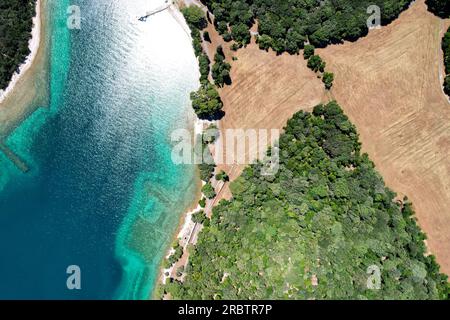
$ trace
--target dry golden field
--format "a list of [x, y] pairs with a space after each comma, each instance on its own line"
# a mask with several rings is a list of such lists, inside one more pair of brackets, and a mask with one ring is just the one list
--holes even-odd
[[336, 74], [335, 86], [332, 91], [333, 95], [356, 126], [360, 134], [364, 150], [368, 153], [389, 187], [401, 196], [407, 195], [414, 205], [419, 223], [428, 236], [427, 243], [430, 251], [435, 254], [445, 273], [450, 274], [450, 104], [441, 89], [440, 77], [443, 61], [441, 47], [441, 39], [450, 22], [439, 19], [427, 11], [424, 0], [419, 0], [390, 25], [371, 32], [368, 36], [353, 43], [331, 46], [323, 50], [319, 50], [319, 54], [327, 61], [328, 69]]
[[[219, 91], [224, 104], [225, 117], [220, 121], [220, 129], [282, 129], [289, 118], [296, 112], [300, 110], [310, 110], [319, 103], [327, 100], [325, 91], [321, 80], [312, 72], [307, 67], [303, 56], [294, 56], [287, 54], [277, 56], [274, 52], [267, 52], [260, 50], [254, 41], [244, 49], [234, 52], [229, 50], [230, 44], [224, 42], [211, 25], [207, 27], [212, 39], [212, 44], [207, 44], [207, 50], [211, 60], [213, 61], [215, 49], [219, 43], [224, 47], [227, 59], [232, 65], [231, 75], [232, 85], [225, 87]], [[237, 178], [245, 166], [239, 165], [234, 166], [226, 165], [218, 165], [219, 170], [223, 169], [229, 173], [231, 179]], [[226, 185], [220, 196], [228, 199], [231, 195]], [[232, 61], [232, 56], [236, 57], [237, 61]]]
[[[441, 88], [442, 54], [440, 47], [442, 35], [450, 23], [434, 16], [428, 12], [423, 0], [418, 0], [395, 21], [388, 26], [370, 32], [368, 36], [353, 43], [334, 45], [318, 51], [327, 63], [327, 69], [335, 73], [336, 79], [331, 94], [342, 107], [359, 131], [364, 151], [368, 153], [389, 187], [401, 196], [406, 195], [413, 201], [419, 223], [428, 236], [427, 244], [431, 253], [435, 254], [443, 272], [450, 274], [450, 105]], [[259, 50], [254, 43], [236, 53], [225, 50], [232, 65], [232, 85], [221, 90], [226, 114], [220, 125], [222, 129], [233, 128], [282, 128], [293, 113], [301, 109], [309, 110], [315, 105], [328, 99], [320, 79], [308, 69], [302, 56], [277, 55]], [[210, 26], [213, 43], [207, 44], [211, 59], [216, 45], [223, 42]], [[219, 166], [229, 172], [232, 180], [241, 172], [242, 166]], [[225, 188], [220, 197], [230, 198], [229, 190]], [[238, 61], [231, 61], [232, 54], [237, 57]]]

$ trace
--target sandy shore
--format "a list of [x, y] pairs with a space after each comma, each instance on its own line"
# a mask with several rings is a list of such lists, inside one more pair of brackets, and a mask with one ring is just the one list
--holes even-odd
[[[205, 183], [199, 179], [199, 184], [197, 188], [198, 192], [192, 205], [181, 215], [176, 232], [175, 232], [171, 243], [178, 241], [184, 249], [184, 253], [182, 259], [173, 266], [167, 269], [163, 268], [164, 260], [160, 262], [160, 273], [158, 281], [150, 297], [151, 299], [155, 298], [156, 289], [160, 284], [165, 284], [166, 280], [175, 274], [178, 266], [183, 263], [187, 254], [186, 249], [191, 239], [196, 228], [196, 224], [192, 220], [192, 215], [196, 212], [204, 209], [199, 205], [199, 201], [204, 197], [200, 190]], [[196, 118], [193, 131], [194, 137], [198, 137], [202, 133], [207, 122]], [[171, 245], [166, 254], [166, 259], [175, 251]], [[169, 276], [166, 275], [168, 272]]]
[[[200, 190], [204, 183], [200, 181], [198, 188], [198, 193], [193, 204], [181, 215], [176, 232], [174, 234], [172, 243], [178, 240], [184, 249], [182, 260], [184, 256], [186, 256], [187, 252], [186, 248], [193, 233], [196, 225], [192, 220], [192, 214], [202, 209], [199, 204], [198, 201], [204, 197]], [[173, 5], [169, 8], [169, 12], [180, 25], [186, 33], [189, 38], [191, 38], [190, 30], [185, 20], [183, 15], [179, 10], [185, 6], [184, 0], [173, 1]], [[164, 260], [162, 260], [159, 267], [160, 273], [157, 282], [150, 295], [150, 299], [155, 299], [156, 290], [161, 284], [165, 284], [166, 280], [175, 274], [178, 263], [167, 269], [163, 268]], [[205, 126], [205, 123], [196, 116], [193, 131], [194, 139], [202, 133]], [[166, 254], [165, 259], [166, 259], [175, 251], [171, 245]], [[169, 276], [165, 275], [169, 273]]]
[[10, 82], [8, 86], [5, 90], [0, 90], [0, 106], [7, 96], [11, 93], [22, 76], [29, 70], [35, 59], [39, 48], [40, 43], [41, 29], [41, 0], [37, 0], [36, 5], [36, 15], [33, 19], [32, 37], [29, 42], [30, 53], [24, 62], [19, 68], [18, 72], [14, 73]]
[[0, 106], [0, 140], [8, 136], [18, 125], [38, 108], [48, 105], [49, 47], [50, 44], [46, 37], [47, 30], [50, 26], [47, 17], [46, 8], [47, 4], [46, 0], [37, 0], [36, 16], [34, 20], [33, 34], [30, 43], [31, 54], [27, 58], [20, 68], [21, 72], [14, 75], [13, 79], [5, 92], [1, 93]]

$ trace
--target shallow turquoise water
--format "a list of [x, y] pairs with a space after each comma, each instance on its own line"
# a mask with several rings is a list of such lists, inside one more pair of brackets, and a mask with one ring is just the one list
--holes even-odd
[[[66, 25], [68, 0], [50, 0], [47, 7], [51, 18], [48, 39], [51, 43], [49, 94], [50, 105], [39, 109], [9, 136], [6, 144], [30, 166], [31, 172], [23, 174], [0, 152], [0, 298], [45, 298], [148, 299], [158, 273], [158, 266], [170, 242], [181, 214], [193, 200], [196, 182], [194, 166], [176, 166], [171, 161], [170, 132], [176, 128], [191, 128], [193, 116], [189, 102], [189, 94], [198, 84], [197, 65], [188, 36], [168, 12], [163, 12], [143, 23], [136, 20], [142, 13], [161, 4], [164, 0], [78, 0], [82, 16], [81, 30], [67, 30]], [[77, 264], [81, 269], [81, 290], [68, 290], [66, 286], [66, 267]]]

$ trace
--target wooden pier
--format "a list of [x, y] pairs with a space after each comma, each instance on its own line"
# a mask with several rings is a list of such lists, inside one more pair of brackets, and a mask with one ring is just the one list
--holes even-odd
[[165, 5], [159, 7], [150, 11], [149, 11], [143, 16], [138, 19], [141, 21], [146, 21], [146, 19], [154, 15], [164, 11], [170, 8], [172, 4], [172, 1], [170, 0], [166, 0]]

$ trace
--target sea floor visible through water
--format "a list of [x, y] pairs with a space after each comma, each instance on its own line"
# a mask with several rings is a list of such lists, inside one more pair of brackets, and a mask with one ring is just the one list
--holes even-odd
[[[167, 11], [141, 22], [137, 19], [142, 13], [160, 5], [161, 0], [118, 0], [80, 1], [81, 30], [69, 30], [66, 23], [69, 0], [46, 0], [46, 39], [49, 45], [49, 60], [41, 66], [47, 69], [46, 86], [39, 86], [32, 102], [39, 107], [10, 133], [4, 142], [30, 169], [23, 173], [4, 154], [0, 152], [0, 249], [3, 253], [0, 268], [0, 298], [49, 299], [86, 299], [148, 299], [159, 272], [159, 265], [171, 241], [181, 214], [192, 205], [198, 190], [198, 179], [194, 165], [177, 166], [171, 160], [172, 145], [170, 139], [172, 129], [193, 127], [194, 115], [190, 106], [189, 93], [198, 86], [198, 70], [190, 39], [178, 21]], [[81, 271], [81, 290], [69, 290], [66, 284], [67, 266], [78, 265]]]

